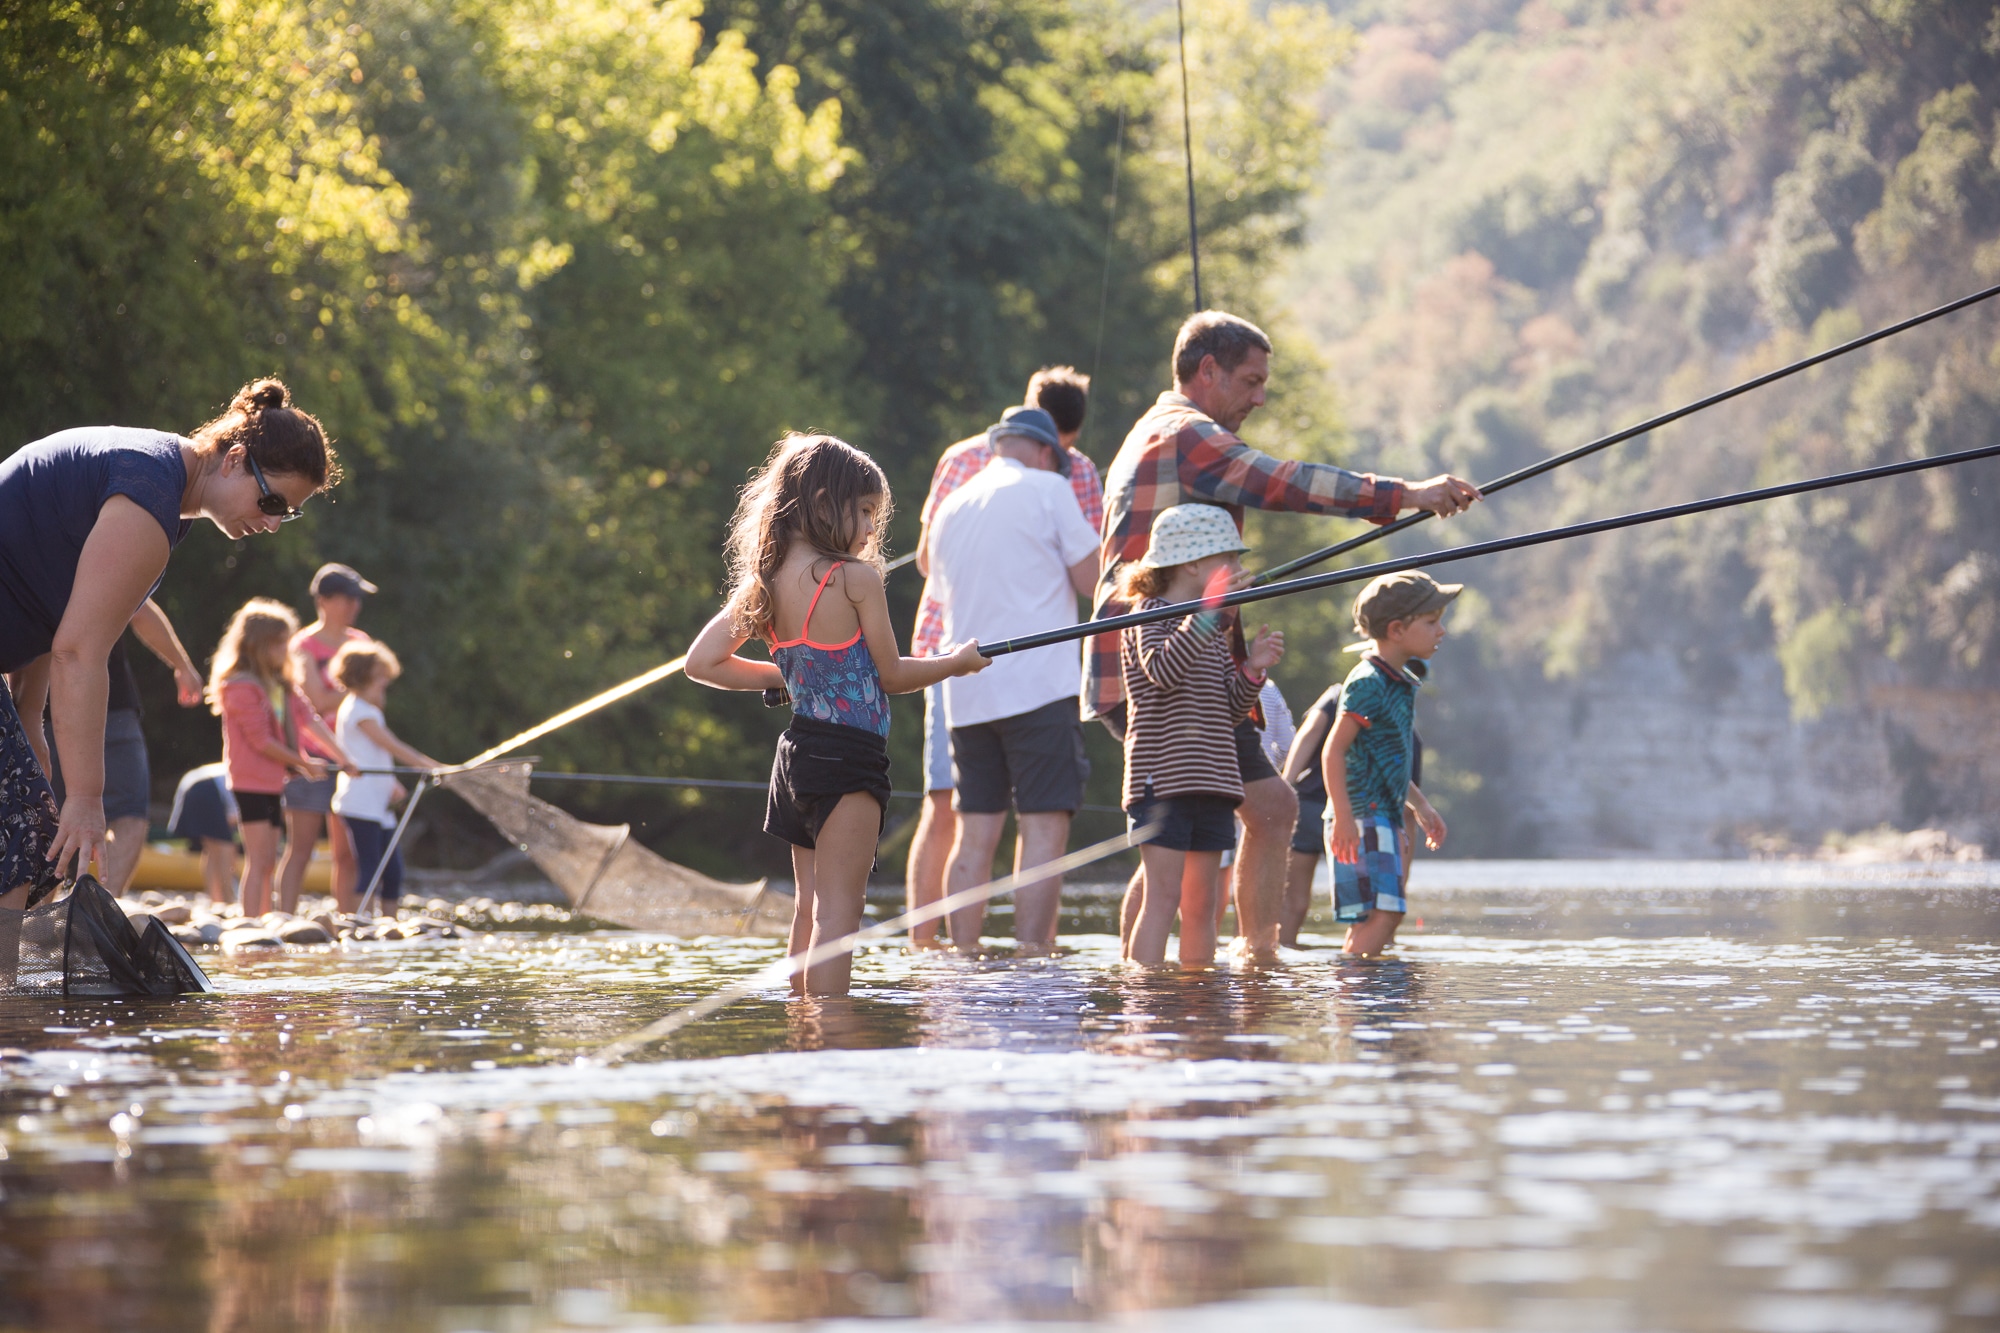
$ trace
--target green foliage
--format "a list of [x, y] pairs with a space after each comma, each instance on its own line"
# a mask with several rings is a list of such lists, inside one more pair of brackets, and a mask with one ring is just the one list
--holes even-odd
[[[1102, 459], [1160, 387], [1172, 331], [1188, 304], [1178, 90], [1167, 30], [1114, 8], [1036, 0], [815, 0], [140, 0], [28, 0], [0, 9], [0, 435], [10, 447], [64, 426], [108, 420], [190, 430], [251, 375], [278, 372], [336, 435], [351, 479], [279, 539], [234, 544], [203, 530], [176, 557], [162, 596], [196, 656], [206, 656], [231, 609], [251, 593], [302, 601], [307, 574], [324, 558], [350, 561], [384, 586], [363, 624], [396, 647], [408, 668], [390, 703], [397, 727], [433, 754], [462, 756], [679, 652], [716, 605], [721, 535], [742, 478], [786, 428], [840, 430], [882, 459], [903, 502], [902, 543], [938, 450], [996, 417], [1039, 364], [1068, 361], [1100, 373], [1087, 445]], [[1324, 123], [1312, 92], [1344, 52], [1340, 30], [1314, 9], [1219, 0], [1191, 7], [1206, 284], [1256, 317], [1268, 251], [1296, 239]], [[673, 683], [541, 742], [545, 766], [740, 777], [763, 770], [775, 722], [753, 701]], [[565, 803], [604, 819], [628, 819], [690, 861], [735, 872], [772, 854], [741, 797], [574, 791]], [[213, 720], [171, 709], [146, 670], [157, 778], [215, 755]], [[1301, 390], [1283, 414], [1288, 429], [1325, 436], [1330, 409]], [[895, 729], [904, 773], [916, 750], [914, 707]], [[892, 584], [905, 624], [918, 581]]]
[[[1342, 393], [1359, 459], [1416, 474], [1446, 468], [1489, 477], [2000, 279], [1999, 33], [1987, 8], [1929, 0], [1794, 0], [1752, 7], [1711, 0], [1670, 7], [1487, 4], [1444, 19], [1431, 3], [1370, 4], [1355, 63], [1335, 81], [1335, 143], [1308, 247], [1290, 281]], [[1856, 701], [1859, 681], [1992, 685], [1999, 660], [2000, 472], [1990, 464], [1523, 554], [1459, 570], [1490, 595], [1495, 611], [1473, 645], [1457, 639], [1440, 662], [1440, 731], [1470, 720], [1450, 701], [1463, 655], [1489, 688], [1488, 707], [1543, 678], [1603, 669], [1624, 649], [1651, 646], [1697, 656], [1775, 649], [1801, 717]], [[1507, 493], [1451, 529], [1462, 541], [1973, 444], [2000, 435], [2000, 309], [1984, 306]], [[1293, 644], [1323, 662], [1343, 617], [1331, 610], [1305, 617]], [[1441, 771], [1481, 762], [1463, 743], [1445, 743]]]

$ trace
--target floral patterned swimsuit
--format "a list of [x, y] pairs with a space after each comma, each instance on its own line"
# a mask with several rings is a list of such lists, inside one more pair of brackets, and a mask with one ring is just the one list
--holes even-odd
[[791, 724], [777, 744], [768, 794], [765, 830], [797, 847], [814, 848], [825, 823], [845, 795], [862, 792], [876, 799], [879, 817], [891, 796], [887, 747], [890, 713], [880, 676], [859, 628], [847, 642], [835, 646], [810, 640], [810, 619], [838, 563], [818, 582], [799, 638], [771, 644], [771, 653], [794, 703]]
[[829, 580], [844, 562], [836, 562], [820, 580], [811, 599], [799, 638], [771, 644], [772, 657], [782, 673], [796, 714], [824, 722], [854, 727], [886, 738], [889, 732], [890, 711], [878, 671], [859, 628], [847, 642], [837, 645], [816, 643], [809, 638], [810, 621]]

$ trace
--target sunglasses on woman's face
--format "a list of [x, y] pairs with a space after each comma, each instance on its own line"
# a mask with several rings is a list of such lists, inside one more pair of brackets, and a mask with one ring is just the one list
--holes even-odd
[[292, 507], [284, 497], [278, 494], [269, 486], [261, 469], [246, 448], [244, 457], [253, 478], [260, 492], [258, 507], [265, 515], [279, 518], [281, 522], [288, 522], [303, 517], [302, 509]]

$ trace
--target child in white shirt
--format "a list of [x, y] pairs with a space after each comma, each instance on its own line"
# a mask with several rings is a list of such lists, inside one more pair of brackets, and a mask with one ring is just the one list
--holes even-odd
[[394, 915], [402, 887], [401, 851], [389, 847], [396, 820], [390, 809], [408, 794], [390, 770], [398, 761], [408, 767], [432, 769], [442, 765], [396, 737], [388, 728], [383, 710], [389, 684], [401, 674], [400, 662], [389, 648], [374, 639], [346, 643], [329, 662], [328, 672], [347, 692], [337, 712], [336, 741], [355, 767], [363, 771], [358, 777], [342, 771], [332, 801], [333, 811], [347, 821], [355, 845], [358, 885], [363, 893], [380, 872], [379, 895], [387, 912]]

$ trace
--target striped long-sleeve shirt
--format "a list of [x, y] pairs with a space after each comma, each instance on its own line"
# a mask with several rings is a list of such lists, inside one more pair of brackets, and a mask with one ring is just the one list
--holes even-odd
[[[1264, 677], [1247, 675], [1232, 655], [1229, 632], [1238, 614], [1234, 611], [1208, 612], [1123, 630], [1120, 657], [1122, 684], [1130, 703], [1125, 738], [1124, 804], [1128, 809], [1150, 796], [1157, 799], [1190, 794], [1213, 794], [1240, 801], [1243, 793], [1233, 731], [1257, 699]], [[1170, 604], [1161, 599], [1145, 599], [1142, 610]]]
[[[1120, 567], [1145, 553], [1156, 514], [1186, 501], [1212, 503], [1231, 511], [1240, 531], [1246, 508], [1343, 516], [1381, 523], [1392, 521], [1404, 504], [1404, 483], [1325, 464], [1279, 459], [1252, 448], [1207, 415], [1184, 395], [1169, 391], [1133, 426], [1106, 475], [1101, 574], [1092, 610], [1096, 619], [1130, 610], [1114, 597]], [[1095, 635], [1086, 645], [1082, 706], [1084, 717], [1099, 716], [1115, 708], [1122, 697], [1119, 635]]]

